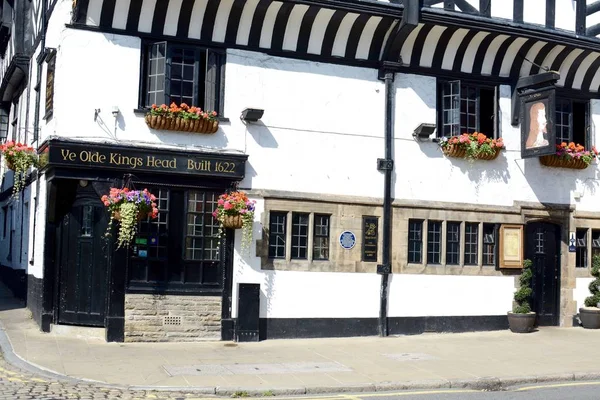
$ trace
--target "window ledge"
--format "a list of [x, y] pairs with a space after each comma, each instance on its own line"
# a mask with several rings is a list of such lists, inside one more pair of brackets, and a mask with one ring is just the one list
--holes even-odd
[[[148, 113], [149, 109], [142, 108], [138, 108], [133, 110], [134, 114], [144, 116]], [[229, 123], [230, 121], [230, 119], [225, 117], [217, 117], [217, 120], [221, 123]]]

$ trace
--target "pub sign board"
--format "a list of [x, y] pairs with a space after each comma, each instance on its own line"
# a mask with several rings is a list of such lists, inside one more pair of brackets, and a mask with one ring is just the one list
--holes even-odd
[[46, 85], [45, 113], [44, 118], [45, 120], [49, 120], [52, 116], [53, 112], [54, 83], [56, 59], [56, 50], [50, 50], [46, 59], [47, 64]]
[[184, 174], [197, 176], [220, 177], [236, 180], [240, 180], [244, 177], [247, 155], [223, 154], [174, 151], [87, 143], [57, 142], [51, 141], [46, 148], [42, 150], [40, 157], [43, 164], [47, 162], [49, 166], [96, 168], [118, 170], [130, 173], [137, 171], [174, 174]]
[[555, 120], [556, 106], [555, 93], [556, 89], [555, 84], [560, 77], [559, 73], [553, 72], [546, 73], [520, 78], [517, 84], [517, 89], [520, 101], [520, 107], [519, 118], [521, 126], [521, 158], [528, 158], [555, 154], [556, 150], [556, 133]]

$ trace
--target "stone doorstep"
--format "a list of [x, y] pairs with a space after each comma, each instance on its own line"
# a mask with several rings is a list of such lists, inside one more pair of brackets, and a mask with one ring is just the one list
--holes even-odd
[[98, 340], [105, 341], [106, 332], [106, 328], [96, 328], [80, 326], [63, 325], [59, 325], [51, 324], [51, 329], [50, 333], [54, 335], [67, 338], [94, 339]]

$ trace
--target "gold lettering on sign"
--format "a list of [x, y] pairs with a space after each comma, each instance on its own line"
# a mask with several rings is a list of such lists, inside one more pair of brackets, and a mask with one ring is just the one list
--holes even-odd
[[132, 168], [140, 167], [143, 165], [143, 161], [141, 157], [125, 156], [119, 153], [110, 153], [110, 159], [109, 163], [115, 165], [120, 166], [125, 165], [123, 166], [128, 166]]
[[161, 168], [176, 169], [177, 167], [177, 161], [175, 157], [171, 159], [166, 159], [158, 158], [154, 156], [147, 156], [147, 159], [146, 166], [156, 168]]
[[216, 162], [215, 165], [215, 171], [217, 172], [230, 173], [234, 173], [235, 171], [235, 163], [231, 162]]
[[191, 160], [193, 159], [188, 159], [187, 168], [188, 170], [205, 171], [211, 171], [211, 161], [205, 160], [197, 161]]
[[61, 149], [61, 154], [63, 158], [64, 161], [74, 161], [76, 157], [76, 153], [73, 152], [67, 149]]
[[79, 155], [80, 160], [83, 162], [100, 163], [104, 163], [106, 160], [106, 156], [99, 153], [100, 152], [85, 151], [81, 151]]

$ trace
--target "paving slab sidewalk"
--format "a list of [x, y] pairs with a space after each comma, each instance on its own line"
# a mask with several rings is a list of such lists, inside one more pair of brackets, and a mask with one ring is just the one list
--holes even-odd
[[109, 343], [96, 339], [41, 333], [25, 308], [8, 297], [0, 295], [0, 320], [6, 341], [0, 340], [5, 354], [12, 351], [28, 365], [71, 378], [97, 381], [128, 388], [150, 388], [195, 390], [201, 393], [228, 395], [238, 391], [259, 394], [269, 391], [275, 394], [291, 394], [374, 391], [450, 387], [457, 388], [492, 389], [525, 383], [592, 379], [600, 381], [600, 332], [578, 328], [543, 328], [531, 334], [515, 334], [505, 331], [453, 334], [426, 334], [411, 336], [323, 339], [269, 340], [257, 343], [208, 342], [194, 343]]

